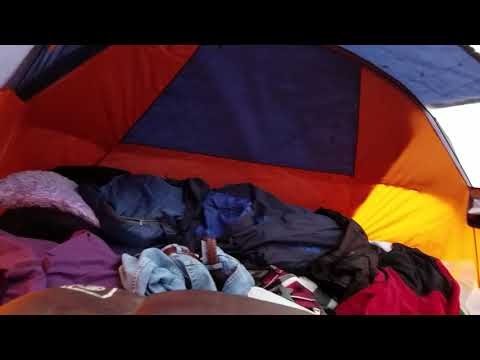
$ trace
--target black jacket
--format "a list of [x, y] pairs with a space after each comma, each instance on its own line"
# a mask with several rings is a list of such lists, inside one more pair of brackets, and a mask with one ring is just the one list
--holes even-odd
[[417, 249], [408, 247], [398, 243], [394, 243], [390, 252], [380, 251], [379, 262], [379, 267], [390, 267], [396, 271], [405, 283], [419, 296], [424, 296], [429, 294], [433, 291], [438, 291], [442, 293], [446, 299], [450, 299], [453, 291], [451, 282], [438, 266], [438, 259], [425, 254]]
[[250, 199], [253, 211], [243, 216], [237, 223], [226, 226], [224, 235], [217, 239], [220, 247], [233, 256], [239, 259], [249, 269], [261, 269], [271, 265], [276, 265], [288, 272], [298, 275], [306, 275], [313, 260], [337, 246], [341, 236], [342, 230], [338, 224], [327, 215], [320, 215], [303, 208], [283, 203], [273, 195], [250, 184], [237, 184], [224, 187], [215, 191], [237, 197]]
[[370, 245], [366, 234], [359, 224], [352, 219], [346, 217], [334, 211], [325, 209], [318, 209], [317, 213], [329, 216], [337, 221], [343, 232], [341, 239], [338, 246], [334, 250], [327, 254], [319, 257], [313, 262], [310, 270], [312, 278], [322, 290], [339, 301], [341, 301], [358, 291], [369, 286], [373, 281], [377, 272], [378, 262], [378, 248]]

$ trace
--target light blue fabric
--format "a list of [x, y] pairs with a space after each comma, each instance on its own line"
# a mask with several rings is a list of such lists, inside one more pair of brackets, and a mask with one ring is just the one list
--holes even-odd
[[173, 260], [181, 271], [186, 281], [188, 289], [216, 291], [217, 289], [214, 281], [208, 270], [202, 262], [190, 255], [186, 255], [190, 252], [188, 248], [179, 245], [173, 244], [177, 252], [169, 255]]
[[[138, 258], [127, 254], [122, 254], [122, 265], [119, 271], [122, 283], [125, 289], [140, 296], [147, 296], [168, 291], [185, 290], [190, 289], [197, 290], [218, 291], [215, 283], [208, 269], [200, 260], [189, 254], [189, 249], [175, 244], [175, 252], [169, 255], [165, 254], [161, 249], [151, 248], [143, 251]], [[223, 271], [228, 275], [222, 289], [224, 293], [247, 296], [249, 290], [254, 286], [254, 279], [244, 266], [240, 262], [217, 247], [217, 255]]]
[[151, 248], [143, 251], [139, 258], [126, 254], [122, 254], [122, 265], [119, 272], [123, 287], [127, 290], [141, 296], [146, 296], [167, 291], [182, 290], [186, 289], [185, 279], [182, 272], [177, 265], [174, 260], [157, 248]]
[[247, 296], [248, 293], [253, 286], [255, 286], [254, 280], [252, 276], [244, 266], [238, 260], [231, 256], [227, 254], [221, 249], [217, 246], [217, 254], [219, 261], [222, 265], [222, 269], [225, 273], [230, 274], [227, 279], [222, 289], [222, 292], [230, 294], [243, 295]]

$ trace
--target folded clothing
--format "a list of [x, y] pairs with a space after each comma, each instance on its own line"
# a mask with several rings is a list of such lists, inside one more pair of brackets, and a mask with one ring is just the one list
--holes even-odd
[[30, 292], [47, 288], [80, 283], [109, 287], [117, 287], [121, 285], [118, 273], [118, 269], [121, 260], [119, 256], [115, 255], [101, 239], [86, 231], [80, 231], [73, 234], [69, 240], [60, 245], [46, 240], [22, 238], [0, 231], [0, 272], [3, 278], [4, 287], [3, 296], [0, 300], [1, 304]]
[[100, 187], [92, 185], [80, 185], [79, 191], [82, 196], [95, 212], [99, 219], [107, 241], [125, 245], [135, 248], [146, 248], [158, 245], [166, 244], [177, 235], [177, 221], [183, 216], [185, 209], [183, 198], [182, 189], [171, 185], [162, 178], [148, 175], [122, 175], [116, 177], [106, 185]]
[[399, 244], [392, 244], [392, 251], [380, 253], [379, 258], [379, 270], [372, 285], [358, 292], [340, 304], [335, 311], [340, 315], [386, 315], [390, 314], [405, 315], [458, 315], [460, 311], [460, 289], [458, 284], [440, 261], [423, 253], [419, 250]]
[[54, 172], [44, 171], [24, 171], [12, 174], [0, 180], [0, 208], [38, 207], [53, 208], [78, 216], [96, 226], [99, 226], [99, 222], [93, 211], [76, 191], [78, 185], [72, 181]]
[[[168, 291], [184, 290], [188, 289], [197, 290], [217, 291], [217, 286], [208, 269], [198, 256], [185, 247], [175, 244], [171, 244], [162, 249], [150, 248], [143, 251], [138, 258], [126, 254], [122, 255], [122, 265], [119, 270], [124, 288], [135, 294], [145, 296]], [[227, 293], [245, 296], [254, 284], [254, 280], [245, 268], [235, 259], [217, 248], [217, 255], [224, 269], [228, 274], [227, 279], [220, 291]]]

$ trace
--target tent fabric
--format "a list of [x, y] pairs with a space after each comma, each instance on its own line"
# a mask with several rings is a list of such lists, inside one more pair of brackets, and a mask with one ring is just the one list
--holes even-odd
[[[120, 141], [127, 131], [155, 99], [195, 51], [196, 46], [188, 45], [168, 46], [111, 46], [100, 53], [39, 93], [28, 101], [24, 102], [9, 90], [0, 95], [3, 100], [6, 113], [7, 125], [12, 127], [11, 136], [15, 141], [0, 144], [4, 152], [8, 152], [0, 170], [0, 175], [6, 175], [12, 172], [31, 169], [48, 169], [63, 165], [80, 165], [97, 163]], [[8, 133], [1, 133], [1, 137], [6, 137]]]
[[24, 121], [26, 113], [26, 107], [13, 91], [9, 90], [0, 90], [0, 121], [2, 130], [0, 132], [0, 176], [3, 177], [19, 169], [25, 169], [21, 164], [18, 145], [20, 135], [24, 133]]
[[[448, 148], [426, 112], [412, 96], [370, 65], [360, 63], [358, 57], [329, 53], [326, 48], [301, 47], [309, 51], [290, 52], [282, 58], [269, 47], [246, 47], [244, 56], [236, 47], [208, 47], [192, 45], [131, 46], [111, 45], [76, 67], [26, 101], [10, 90], [0, 91], [0, 108], [2, 127], [0, 135], [0, 176], [27, 169], [47, 169], [62, 165], [85, 165], [98, 164], [126, 169], [130, 171], [179, 178], [200, 176], [216, 188], [228, 183], [251, 182], [274, 194], [283, 201], [313, 209], [320, 207], [332, 208], [354, 218], [373, 240], [397, 242], [419, 249], [448, 263], [449, 269], [456, 278], [467, 285], [476, 287], [479, 267], [477, 252], [479, 237], [466, 223], [468, 185]], [[421, 82], [412, 82], [422, 90], [416, 95], [424, 102], [447, 104], [475, 99], [476, 74], [469, 78], [472, 84], [454, 82], [470, 76], [471, 64], [465, 59], [463, 73], [443, 60], [433, 67], [431, 53], [443, 58], [451, 51], [441, 46], [419, 51], [417, 60], [404, 56], [406, 65], [416, 61], [406, 82], [419, 78], [420, 65], [431, 67]], [[292, 154], [282, 149], [277, 132], [303, 133], [295, 144], [287, 144]], [[274, 88], [267, 83], [273, 80], [288, 86]], [[298, 59], [300, 66], [295, 66], [284, 57]], [[267, 53], [275, 53], [278, 59], [272, 62]], [[329, 158], [322, 147], [329, 149], [334, 156]], [[272, 101], [279, 91], [282, 101]], [[305, 84], [305, 88], [292, 86], [298, 82]], [[222, 52], [222, 56], [211, 56], [212, 52]], [[237, 127], [231, 132], [226, 124]], [[341, 107], [341, 111], [332, 111], [335, 106]]]
[[[450, 154], [438, 136], [424, 111], [404, 92], [377, 73], [364, 68], [362, 74], [359, 128], [356, 169], [356, 176], [359, 181], [375, 185], [360, 207], [356, 209], [354, 217], [364, 228], [371, 239], [402, 243], [412, 247], [417, 247], [426, 253], [451, 262], [456, 268], [478, 267], [472, 228], [466, 224], [466, 211], [469, 194], [465, 181]], [[476, 282], [477, 273], [473, 271], [468, 283]], [[455, 274], [460, 272], [452, 269]]]
[[60, 81], [55, 83], [28, 101], [28, 121], [32, 127], [38, 127], [55, 130], [90, 141], [108, 149], [119, 142], [137, 119], [141, 116], [177, 73], [196, 49], [196, 46], [111, 46], [90, 61], [77, 68]]
[[360, 65], [328, 49], [315, 46], [201, 46], [173, 81], [127, 135], [124, 142], [173, 149], [282, 166], [352, 175], [354, 168], [360, 75]]
[[62, 45], [50, 46], [44, 45], [39, 49], [39, 53], [34, 61], [30, 65], [23, 75], [13, 87], [20, 98], [27, 100], [59, 79], [64, 75], [67, 74], [75, 68], [94, 56], [99, 52], [105, 49], [106, 45]]
[[460, 190], [463, 194], [466, 190], [465, 182], [454, 161], [431, 125], [425, 112], [405, 93], [371, 70], [363, 68], [362, 73], [361, 95], [359, 117], [359, 133], [356, 163], [356, 176], [364, 182], [376, 184], [389, 184], [406, 188], [433, 193], [437, 195], [448, 195], [452, 198], [457, 198]]
[[80, 137], [70, 135], [58, 130], [32, 126], [28, 121], [30, 107], [19, 99], [12, 90], [2, 90], [0, 94], [0, 109], [2, 124], [2, 130], [0, 134], [0, 178], [15, 172], [32, 169], [48, 169], [63, 164], [93, 163], [106, 154], [104, 148]]
[[[313, 210], [323, 205], [338, 208], [346, 214], [353, 214], [353, 210], [361, 204], [362, 196], [353, 193], [369, 193], [370, 187], [356, 187], [351, 177], [343, 175], [323, 173], [263, 164], [179, 151], [131, 144], [120, 144], [108, 155], [103, 159], [100, 165], [125, 169], [134, 173], [145, 173], [174, 178], [182, 179], [192, 177], [201, 177], [213, 187], [221, 187], [226, 184], [232, 184], [244, 182], [254, 183], [263, 189], [276, 195], [281, 201], [309, 208]], [[359, 198], [358, 203], [354, 199]]]
[[464, 49], [456, 45], [342, 45], [342, 47], [370, 62], [403, 84], [426, 106], [436, 107], [451, 106], [457, 104], [480, 101], [480, 62]]

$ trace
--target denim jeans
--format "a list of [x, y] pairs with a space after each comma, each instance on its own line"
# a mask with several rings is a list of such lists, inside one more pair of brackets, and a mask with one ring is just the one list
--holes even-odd
[[246, 296], [250, 290], [254, 285], [254, 279], [245, 267], [238, 260], [231, 256], [227, 254], [221, 249], [217, 246], [217, 254], [219, 261], [222, 266], [223, 271], [229, 275], [222, 289], [222, 292], [230, 294], [244, 295]]
[[[143, 251], [138, 258], [126, 254], [122, 255], [122, 265], [119, 270], [122, 283], [125, 289], [138, 295], [146, 296], [167, 291], [184, 290], [189, 289], [200, 290], [217, 291], [217, 287], [208, 269], [198, 257], [191, 253], [188, 248], [174, 244], [161, 249], [150, 248]], [[254, 281], [252, 276], [240, 262], [217, 247], [217, 254], [222, 270], [227, 274], [227, 278], [221, 290], [226, 293], [240, 295], [247, 295], [248, 291], [254, 286]]]
[[185, 279], [181, 271], [173, 260], [159, 249], [155, 248], [151, 248], [143, 251], [139, 258], [126, 254], [122, 254], [122, 265], [119, 270], [121, 281], [124, 288], [131, 292], [141, 296], [146, 296], [167, 291], [186, 289]]

